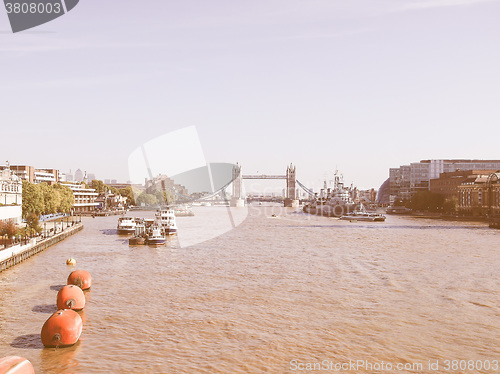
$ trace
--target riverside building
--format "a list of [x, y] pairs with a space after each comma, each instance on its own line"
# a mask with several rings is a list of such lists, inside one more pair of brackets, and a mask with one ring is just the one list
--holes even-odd
[[70, 188], [73, 193], [74, 197], [73, 213], [80, 213], [91, 212], [95, 211], [99, 204], [97, 201], [98, 194], [95, 189], [87, 188], [79, 182], [76, 181], [72, 182], [66, 182], [60, 183]]
[[464, 215], [498, 217], [500, 214], [500, 172], [494, 172], [496, 173], [472, 175], [461, 183], [458, 187], [458, 212]]
[[477, 160], [455, 159], [439, 159], [435, 160], [425, 160], [407, 165], [400, 166], [399, 168], [390, 168], [389, 173], [390, 193], [391, 203], [397, 198], [408, 199], [417, 192], [423, 190], [430, 190], [431, 184], [431, 180], [440, 178], [441, 173], [461, 171], [482, 170], [500, 170], [500, 160]]
[[20, 224], [22, 220], [22, 180], [12, 172], [9, 168], [4, 168], [0, 173], [0, 221], [12, 221], [16, 224]]
[[35, 184], [46, 182], [50, 185], [56, 183], [60, 181], [59, 175], [59, 171], [55, 169], [36, 169], [35, 167], [26, 165], [10, 165], [9, 167], [12, 172], [21, 179], [29, 182]]

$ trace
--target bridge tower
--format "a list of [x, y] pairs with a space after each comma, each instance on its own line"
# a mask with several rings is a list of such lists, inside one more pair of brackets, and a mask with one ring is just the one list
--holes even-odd
[[232, 191], [231, 206], [236, 207], [244, 207], [244, 200], [242, 194], [242, 188], [243, 184], [242, 182], [243, 176], [241, 170], [241, 166], [237, 163], [233, 166], [232, 175]]
[[299, 201], [297, 200], [296, 177], [296, 167], [291, 164], [287, 167], [286, 176], [286, 186], [287, 184], [286, 194], [284, 202], [285, 207], [299, 207]]

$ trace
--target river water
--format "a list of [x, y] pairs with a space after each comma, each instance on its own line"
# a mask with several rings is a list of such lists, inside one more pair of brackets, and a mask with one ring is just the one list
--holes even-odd
[[[83, 231], [0, 274], [0, 356], [17, 355], [29, 358], [38, 373], [259, 373], [328, 372], [495, 373], [495, 360], [500, 360], [500, 232], [490, 229], [483, 223], [450, 222], [391, 216], [383, 223], [350, 222], [304, 214], [291, 208], [253, 207], [238, 210], [219, 207], [198, 207], [195, 216], [178, 218], [181, 240], [173, 238], [163, 247], [128, 246], [126, 237], [116, 235], [117, 217], [85, 218]], [[73, 269], [87, 269], [93, 276], [93, 286], [86, 294], [87, 306], [81, 313], [84, 324], [81, 340], [71, 348], [43, 349], [39, 336], [42, 325], [54, 310], [57, 292]], [[473, 369], [455, 366], [445, 360], [475, 360]], [[237, 227], [230, 231], [216, 223], [224, 220]], [[334, 366], [350, 361], [360, 364], [355, 368]], [[78, 260], [75, 267], [66, 266], [65, 262], [70, 256]], [[137, 216], [152, 217], [152, 212], [134, 212]], [[186, 235], [198, 238], [190, 243]]]

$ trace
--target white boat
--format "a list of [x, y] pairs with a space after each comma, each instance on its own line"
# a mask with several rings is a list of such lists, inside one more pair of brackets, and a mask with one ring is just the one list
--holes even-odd
[[370, 221], [374, 222], [379, 221], [385, 221], [386, 219], [387, 218], [383, 215], [378, 213], [373, 212], [369, 212], [364, 208], [363, 204], [360, 204], [360, 206], [350, 213], [346, 213], [346, 214], [341, 216], [340, 219], [344, 220], [359, 221]]
[[182, 205], [180, 206], [176, 206], [174, 209], [174, 213], [176, 217], [193, 216], [194, 216], [194, 212], [193, 211], [189, 206]]
[[174, 209], [169, 208], [159, 209], [155, 215], [157, 223], [162, 227], [166, 235], [171, 235], [176, 234], [177, 230], [175, 215]]
[[150, 229], [147, 236], [147, 243], [151, 245], [158, 245], [165, 244], [166, 239], [165, 238], [165, 233], [164, 229], [160, 226], [159, 225], [155, 225], [150, 228]]
[[118, 234], [133, 234], [135, 231], [136, 226], [136, 222], [134, 218], [132, 217], [121, 217], [118, 219], [117, 230]]

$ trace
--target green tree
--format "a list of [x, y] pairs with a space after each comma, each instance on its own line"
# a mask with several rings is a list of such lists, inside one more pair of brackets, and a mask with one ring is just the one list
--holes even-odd
[[38, 215], [32, 212], [31, 214], [30, 212], [26, 218], [26, 226], [28, 230], [30, 233], [37, 232], [41, 232], [42, 230], [41, 226], [39, 224], [39, 220]]
[[133, 191], [131, 186], [127, 186], [126, 188], [119, 189], [119, 194], [127, 199], [127, 204], [130, 205], [135, 205], [135, 200]]
[[52, 186], [54, 193], [57, 193], [59, 197], [59, 204], [56, 211], [63, 213], [69, 213], [74, 205], [74, 197], [73, 193], [69, 187], [61, 184], [56, 184]]
[[59, 191], [52, 186], [50, 186], [46, 183], [42, 183], [37, 186], [40, 190], [43, 196], [44, 206], [43, 214], [53, 214], [58, 213], [61, 202], [61, 196], [59, 193]]
[[152, 194], [149, 194], [145, 192], [143, 192], [137, 199], [137, 203], [141, 205], [141, 204], [148, 205], [156, 205], [158, 204], [158, 200], [156, 196]]
[[100, 180], [92, 180], [91, 184], [91, 188], [95, 189], [98, 194], [102, 194], [106, 191], [106, 187], [108, 187]]
[[37, 214], [37, 216], [43, 213], [45, 209], [44, 202], [44, 196], [41, 188], [37, 185], [31, 183], [27, 181], [23, 180], [22, 193], [22, 215], [24, 219], [31, 213]]

